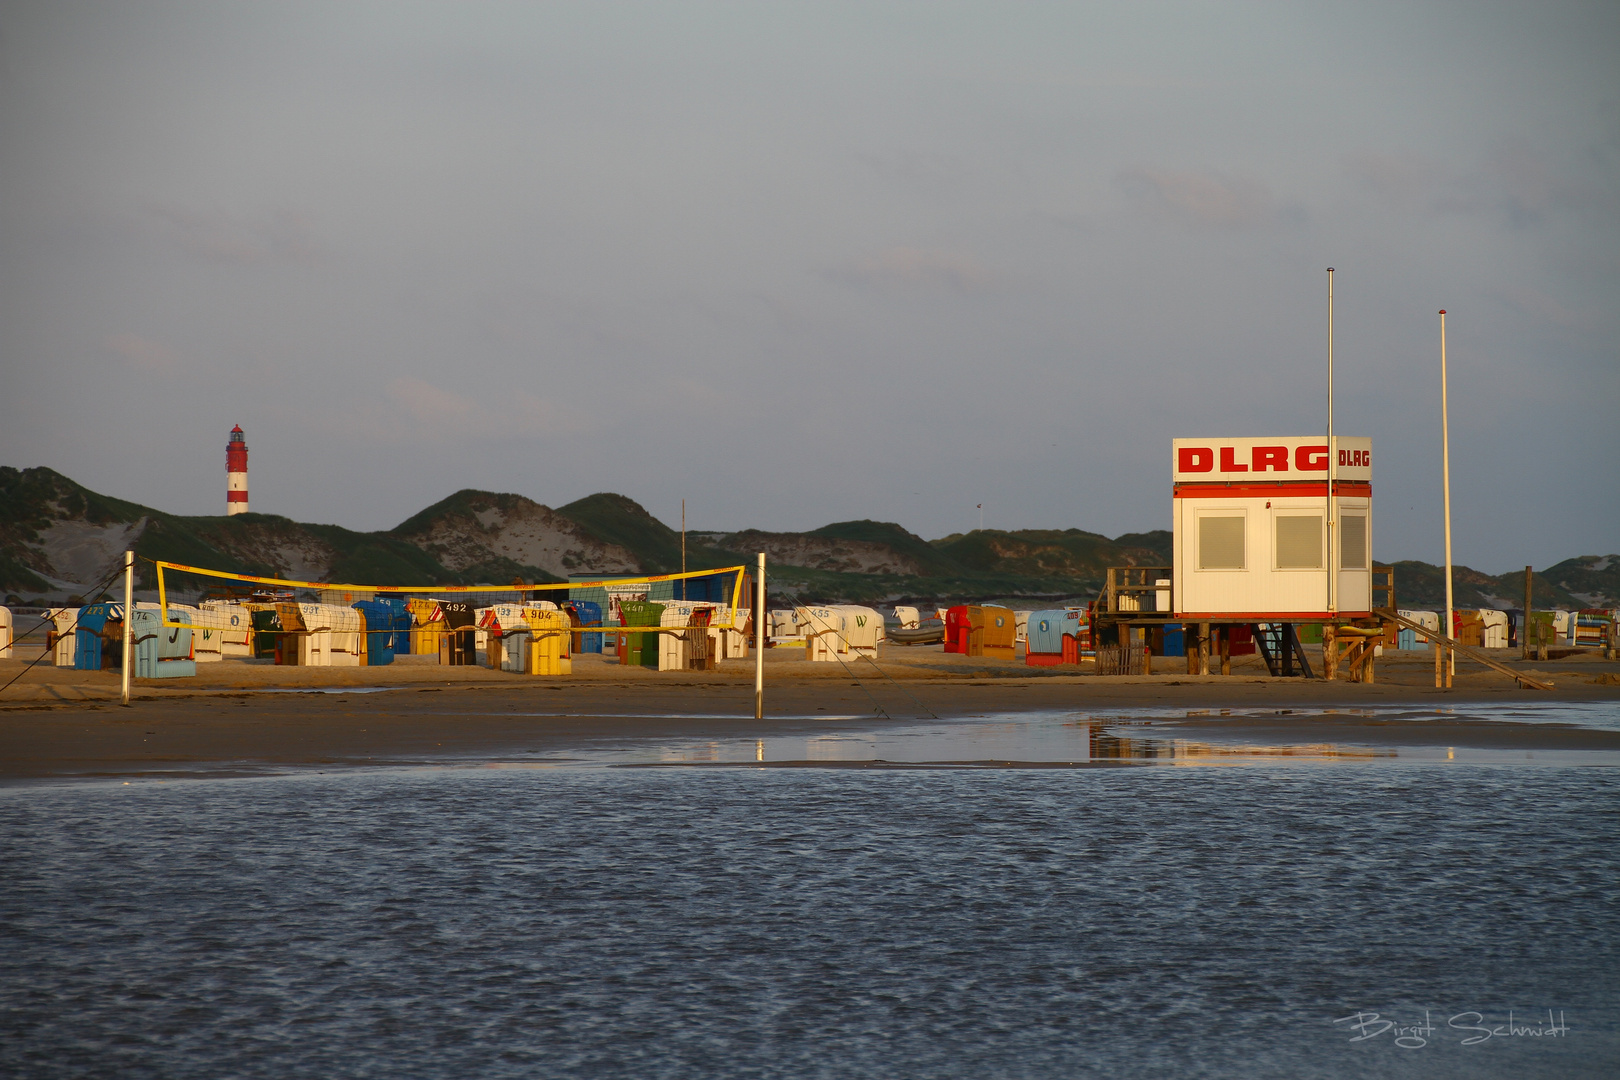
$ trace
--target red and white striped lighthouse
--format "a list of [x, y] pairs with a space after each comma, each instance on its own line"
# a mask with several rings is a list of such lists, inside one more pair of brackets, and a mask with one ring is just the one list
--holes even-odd
[[227, 449], [228, 487], [227, 498], [227, 516], [245, 513], [249, 510], [247, 473], [248, 467], [248, 451], [242, 429], [237, 424], [230, 434]]

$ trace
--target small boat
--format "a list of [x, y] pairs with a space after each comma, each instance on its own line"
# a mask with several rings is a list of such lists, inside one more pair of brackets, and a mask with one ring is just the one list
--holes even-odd
[[909, 629], [889, 628], [885, 631], [887, 641], [892, 644], [903, 645], [930, 645], [943, 643], [945, 630], [944, 625], [935, 619], [918, 627]]

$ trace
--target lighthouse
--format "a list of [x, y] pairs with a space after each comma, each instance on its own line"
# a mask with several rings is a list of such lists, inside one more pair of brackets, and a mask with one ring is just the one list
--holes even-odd
[[227, 494], [227, 516], [249, 512], [247, 473], [248, 450], [242, 430], [238, 424], [231, 431], [227, 448], [228, 487]]

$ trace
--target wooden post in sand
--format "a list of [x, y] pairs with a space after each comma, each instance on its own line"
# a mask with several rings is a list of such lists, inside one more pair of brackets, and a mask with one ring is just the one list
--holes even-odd
[[1436, 660], [1435, 677], [1435, 688], [1451, 689], [1455, 660], [1444, 637], [1439, 637], [1434, 642]]
[[1325, 681], [1336, 681], [1338, 669], [1337, 625], [1330, 622], [1323, 625], [1322, 633], [1324, 677]]
[[1224, 676], [1231, 676], [1230, 638], [1231, 627], [1228, 623], [1220, 628], [1219, 655], [1220, 673]]
[[1533, 658], [1531, 639], [1531, 620], [1533, 585], [1533, 573], [1532, 566], [1525, 566], [1523, 614], [1521, 620], [1521, 643], [1522, 659], [1528, 661]]

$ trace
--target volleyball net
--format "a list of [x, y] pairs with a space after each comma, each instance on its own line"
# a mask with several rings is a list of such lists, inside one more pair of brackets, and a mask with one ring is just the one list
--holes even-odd
[[742, 635], [751, 625], [752, 582], [746, 566], [642, 576], [580, 576], [568, 582], [515, 582], [505, 585], [389, 585], [307, 581], [243, 574], [156, 560], [155, 575], [162, 626], [171, 630], [192, 630], [195, 644], [205, 641], [224, 656], [281, 658], [291, 636], [299, 638], [303, 649], [324, 648], [338, 655], [314, 663], [338, 663], [353, 655], [396, 654], [453, 654], [444, 662], [465, 663], [460, 652], [486, 648], [490, 636], [566, 634], [574, 638], [575, 651], [601, 651], [603, 633], [651, 642], [647, 635], [679, 634], [695, 626]]

